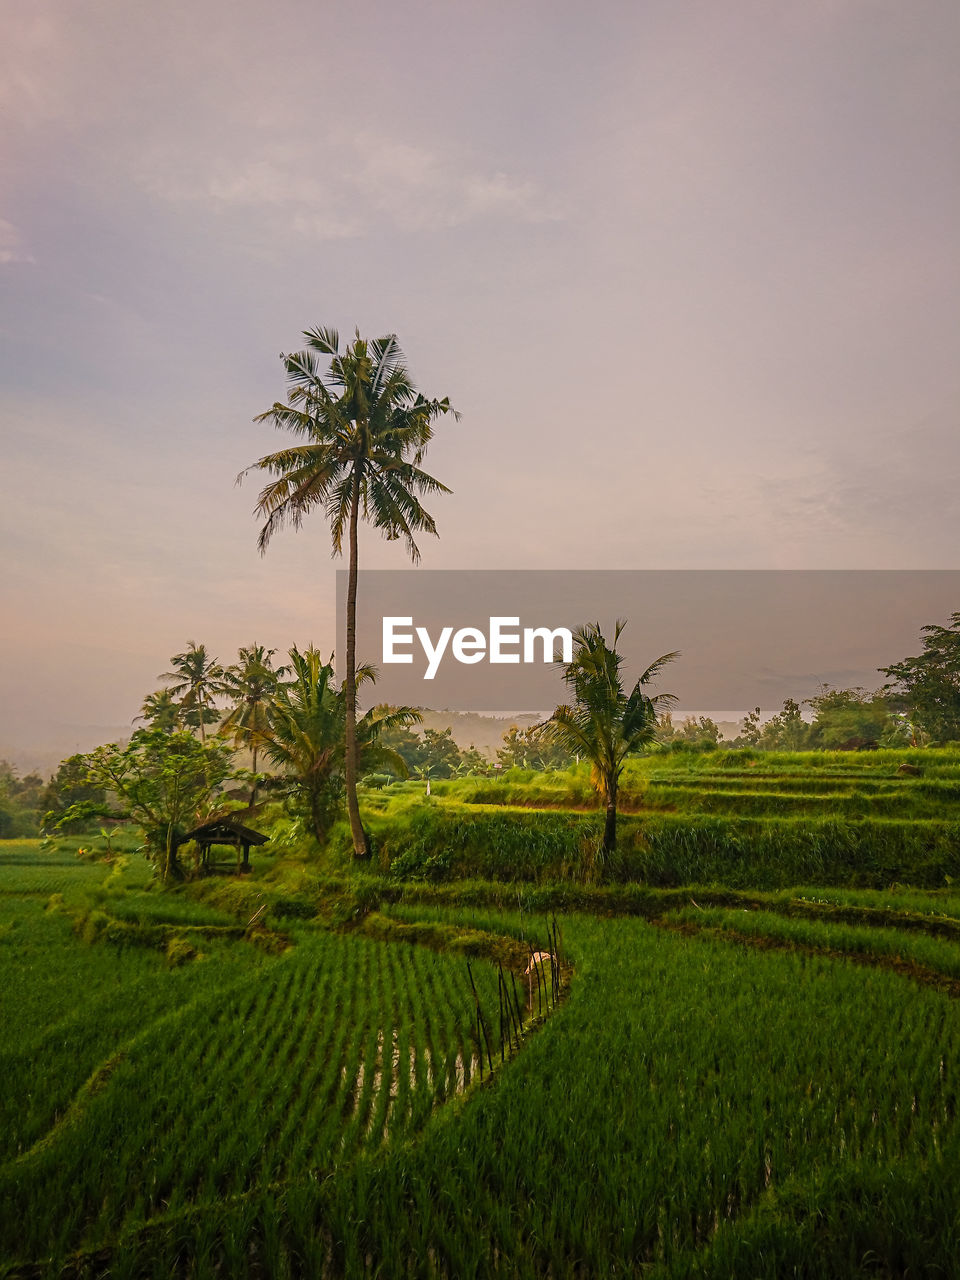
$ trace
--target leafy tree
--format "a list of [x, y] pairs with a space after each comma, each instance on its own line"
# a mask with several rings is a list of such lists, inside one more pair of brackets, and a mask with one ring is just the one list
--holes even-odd
[[860, 687], [853, 689], [834, 689], [824, 685], [820, 693], [806, 702], [815, 712], [809, 735], [810, 744], [824, 749], [877, 747], [883, 741], [890, 744], [902, 735], [892, 714], [888, 698], [881, 692], [871, 693]]
[[[428, 767], [431, 771], [429, 777], [444, 778], [469, 772], [484, 772], [488, 763], [481, 753], [472, 748], [462, 752], [453, 738], [450, 727], [441, 730], [425, 729], [421, 735], [402, 725], [382, 732], [380, 742], [401, 756], [409, 772], [416, 776], [427, 776], [421, 771]], [[376, 709], [380, 714], [391, 709], [385, 705]]]
[[765, 723], [760, 733], [759, 746], [763, 750], [801, 751], [809, 748], [811, 744], [811, 726], [803, 719], [800, 704], [791, 698], [786, 698], [783, 704], [782, 710]]
[[431, 776], [438, 778], [449, 778], [457, 772], [461, 764], [461, 753], [452, 736], [452, 731], [449, 727], [441, 730], [426, 728], [423, 732], [423, 763], [431, 769]]
[[3, 759], [0, 763], [0, 838], [31, 836], [38, 831], [44, 782], [40, 774], [30, 773], [21, 778], [18, 769]]
[[761, 708], [757, 706], [747, 714], [741, 723], [738, 736], [734, 739], [732, 745], [741, 748], [759, 748], [763, 729], [761, 713]]
[[[273, 534], [287, 522], [298, 528], [307, 514], [320, 506], [330, 523], [334, 555], [340, 554], [346, 532], [349, 558], [346, 609], [346, 681], [345, 786], [355, 856], [365, 856], [370, 852], [357, 801], [357, 715], [356, 610], [359, 522], [368, 521], [390, 541], [402, 537], [413, 561], [420, 559], [414, 535], [419, 532], [437, 533], [433, 517], [421, 506], [420, 495], [450, 491], [420, 468], [437, 417], [453, 411], [447, 399], [426, 399], [413, 385], [395, 334], [369, 341], [359, 336], [341, 352], [337, 330], [319, 328], [304, 332], [307, 350], [282, 357], [288, 381], [287, 403], [277, 403], [256, 419], [293, 432], [302, 442], [262, 458], [239, 477], [258, 469], [276, 477], [260, 491], [256, 511], [267, 519], [260, 532], [259, 546], [262, 553]], [[318, 357], [330, 358], [325, 372]]]
[[142, 703], [141, 712], [135, 719], [145, 721], [148, 727], [161, 729], [167, 732], [173, 732], [179, 728], [181, 723], [181, 708], [167, 688], [148, 694]]
[[574, 649], [572, 662], [564, 664], [563, 678], [573, 696], [572, 703], [558, 706], [548, 721], [557, 740], [570, 752], [591, 761], [591, 781], [606, 811], [602, 850], [606, 857], [615, 851], [618, 784], [626, 759], [655, 741], [658, 714], [677, 699], [671, 693], [650, 697], [643, 690], [678, 653], [663, 654], [645, 670], [628, 694], [622, 677], [623, 658], [616, 648], [626, 623], [618, 619], [612, 646], [608, 646], [597, 623], [578, 629], [573, 635]]
[[74, 754], [62, 761], [53, 777], [47, 785], [41, 797], [41, 808], [45, 810], [43, 822], [44, 827], [57, 827], [67, 833], [74, 833], [85, 829], [88, 824], [82, 821], [72, 823], [64, 821], [64, 815], [72, 806], [84, 804], [90, 807], [91, 813], [106, 811], [106, 793], [103, 787], [90, 783], [87, 757], [81, 754]]
[[20, 778], [14, 770], [10, 785], [10, 794], [22, 808], [34, 810], [39, 808], [45, 784], [43, 778], [37, 772], [31, 772]]
[[567, 768], [573, 761], [573, 756], [552, 732], [543, 726], [533, 726], [524, 730], [513, 724], [502, 736], [502, 746], [496, 750], [496, 762], [503, 768], [519, 767], [545, 771]]
[[490, 762], [485, 755], [472, 744], [471, 746], [461, 752], [461, 760], [458, 772], [464, 774], [487, 775], [490, 771]]
[[[202, 743], [187, 732], [169, 733], [160, 728], [136, 730], [128, 745], [112, 744], [102, 746], [85, 756], [87, 785], [107, 792], [115, 805], [109, 816], [134, 822], [142, 829], [150, 854], [156, 860], [163, 880], [182, 876], [177, 856], [178, 844], [187, 827], [205, 816], [230, 768], [230, 750], [224, 743]], [[104, 812], [101, 807], [82, 801], [69, 807], [61, 822], [71, 822]]]
[[658, 740], [665, 745], [703, 750], [717, 748], [722, 740], [719, 727], [711, 718], [704, 716], [696, 717], [688, 716], [678, 725], [674, 724], [672, 715], [668, 712], [661, 717], [658, 723]]
[[201, 739], [205, 743], [205, 725], [216, 722], [219, 717], [212, 704], [220, 691], [223, 674], [222, 669], [216, 660], [207, 654], [205, 646], [189, 641], [187, 650], [170, 658], [174, 670], [157, 677], [170, 683], [170, 694], [181, 699], [180, 706], [183, 722], [192, 727], [199, 727]]
[[906, 710], [911, 723], [937, 743], [960, 740], [960, 612], [951, 613], [949, 626], [931, 625], [922, 627], [923, 652], [919, 655], [880, 669], [891, 681], [884, 688], [893, 694], [894, 707]]
[[235, 746], [249, 745], [252, 755], [252, 783], [249, 803], [251, 807], [256, 803], [257, 781], [257, 759], [261, 735], [269, 726], [272, 707], [281, 677], [288, 671], [286, 667], [274, 668], [272, 660], [276, 651], [257, 644], [239, 649], [239, 662], [226, 668], [221, 681], [221, 692], [232, 703], [232, 708], [223, 723], [222, 728], [233, 735]]
[[[407, 724], [398, 724], [392, 727], [383, 729], [380, 735], [380, 741], [383, 747], [393, 752], [401, 758], [408, 773], [414, 774], [425, 761], [425, 745], [423, 737], [409, 728]], [[387, 704], [380, 704], [373, 709], [376, 715], [383, 717], [395, 709]]]
[[[265, 756], [283, 771], [290, 782], [289, 795], [306, 814], [316, 838], [322, 842], [333, 819], [345, 782], [346, 688], [335, 686], [332, 663], [323, 663], [318, 651], [312, 646], [302, 653], [295, 647], [290, 652], [292, 679], [279, 685], [267, 725], [254, 731]], [[410, 708], [392, 708], [388, 711], [370, 710], [356, 722], [356, 738], [360, 769], [369, 774], [386, 764], [403, 777], [408, 773], [402, 759], [380, 743], [380, 736], [385, 730], [421, 721], [420, 713]], [[374, 679], [373, 668], [365, 666], [356, 671], [358, 685]]]

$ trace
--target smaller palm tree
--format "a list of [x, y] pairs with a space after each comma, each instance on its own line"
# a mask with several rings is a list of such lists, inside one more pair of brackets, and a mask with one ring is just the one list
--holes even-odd
[[602, 847], [604, 857], [614, 853], [616, 845], [617, 794], [625, 760], [656, 740], [658, 716], [677, 700], [672, 693], [649, 697], [644, 690], [666, 664], [680, 655], [675, 651], [661, 656], [646, 669], [628, 694], [625, 690], [621, 672], [623, 658], [616, 648], [626, 623], [617, 620], [612, 648], [608, 646], [597, 622], [574, 631], [572, 661], [564, 665], [563, 678], [573, 696], [572, 703], [558, 706], [545, 725], [550, 727], [553, 737], [568, 751], [591, 762], [591, 782], [606, 810]]
[[181, 721], [180, 707], [167, 688], [148, 694], [142, 703], [141, 714], [134, 719], [146, 722], [149, 728], [162, 730], [171, 733], [179, 729]]
[[222, 730], [233, 734], [235, 747], [247, 745], [251, 748], [253, 778], [249, 803], [252, 808], [256, 804], [258, 751], [262, 734], [269, 728], [272, 706], [281, 678], [289, 670], [285, 666], [274, 668], [272, 659], [276, 651], [257, 644], [239, 649], [239, 661], [224, 670], [219, 690], [233, 705], [222, 725]]
[[[254, 732], [265, 756], [289, 778], [291, 796], [306, 813], [317, 840], [324, 841], [344, 790], [346, 766], [345, 745], [347, 702], [345, 686], [335, 687], [332, 660], [324, 664], [318, 651], [312, 646], [302, 653], [295, 646], [290, 652], [292, 680], [280, 684], [273, 702], [268, 725]], [[401, 756], [380, 744], [380, 735], [387, 730], [422, 722], [420, 712], [407, 707], [385, 709], [381, 707], [369, 711], [355, 723], [359, 765], [364, 774], [386, 765], [404, 778], [408, 774]], [[361, 666], [356, 673], [358, 686], [375, 679], [373, 667]]]
[[205, 726], [216, 721], [218, 717], [212, 704], [220, 691], [223, 671], [216, 659], [209, 656], [204, 645], [198, 645], [189, 640], [187, 650], [170, 658], [173, 671], [161, 674], [158, 678], [167, 682], [170, 686], [169, 692], [174, 697], [179, 697], [181, 713], [184, 723], [192, 727], [199, 726], [201, 741], [205, 743]]

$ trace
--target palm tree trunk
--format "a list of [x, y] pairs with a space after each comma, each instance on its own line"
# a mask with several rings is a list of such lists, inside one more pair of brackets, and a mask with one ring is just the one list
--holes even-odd
[[605, 857], [614, 853], [616, 848], [617, 795], [616, 782], [608, 789], [608, 801], [606, 807], [602, 849]]
[[310, 816], [314, 834], [318, 844], [323, 845], [328, 834], [324, 811], [321, 805], [319, 795], [316, 789], [312, 787], [310, 795]]
[[257, 787], [256, 779], [257, 763], [257, 746], [255, 738], [252, 744], [252, 768], [253, 778], [249, 806], [252, 809], [256, 801]]
[[358, 530], [360, 483], [359, 471], [354, 469], [349, 528], [349, 558], [346, 615], [346, 668], [345, 689], [346, 695], [345, 720], [345, 778], [347, 804], [355, 857], [369, 856], [369, 846], [360, 815], [357, 790], [356, 729], [356, 609], [358, 554]]

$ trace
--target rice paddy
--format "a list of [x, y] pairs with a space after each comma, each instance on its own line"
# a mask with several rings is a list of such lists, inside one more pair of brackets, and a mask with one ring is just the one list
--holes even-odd
[[[783, 889], [800, 883], [880, 889], [897, 880], [935, 890], [960, 877], [960, 751], [906, 751], [770, 753], [744, 751], [668, 752], [628, 761], [621, 783], [617, 858], [606, 866], [599, 855], [602, 822], [585, 764], [553, 774], [511, 769], [496, 778], [469, 777], [433, 782], [431, 798], [425, 802], [422, 783], [404, 782], [367, 796], [370, 823], [381, 865], [403, 880], [415, 877], [438, 883], [473, 876], [502, 881], [540, 882], [572, 879], [638, 881], [661, 887], [713, 882], [740, 888]], [[349, 837], [344, 825], [335, 838], [345, 856]]]
[[[591, 889], [595, 911], [608, 892], [616, 917], [563, 912], [556, 927], [566, 966], [563, 997], [550, 1017], [537, 1017], [537, 993], [478, 952], [477, 939], [500, 938], [505, 957], [544, 944], [553, 914], [505, 885], [438, 888], [410, 883], [399, 902], [390, 877], [364, 887], [365, 912], [345, 930], [324, 921], [322, 881], [296, 895], [260, 879], [197, 896], [149, 888], [141, 865], [89, 863], [25, 843], [0, 858], [0, 955], [3, 966], [0, 1128], [0, 1255], [7, 1275], [612, 1275], [766, 1277], [948, 1272], [960, 1244], [956, 1191], [960, 1184], [960, 1002], [960, 911], [950, 890], [803, 888], [776, 891]], [[267, 947], [238, 925], [253, 899], [266, 901]], [[173, 963], [158, 928], [190, 940], [186, 960]], [[515, 992], [524, 1034], [515, 1038], [500, 983]], [[498, 1014], [514, 1049], [498, 1061]], [[113, 922], [113, 930], [86, 928], [94, 911]]]

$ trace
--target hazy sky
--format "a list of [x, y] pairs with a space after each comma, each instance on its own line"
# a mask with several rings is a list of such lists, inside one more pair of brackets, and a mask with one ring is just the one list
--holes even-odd
[[[234, 488], [234, 474], [283, 439], [251, 419], [284, 393], [279, 353], [296, 349], [306, 326], [397, 333], [417, 381], [429, 395], [449, 394], [464, 420], [440, 426], [428, 465], [455, 493], [434, 505], [442, 539], [423, 545], [426, 567], [957, 567], [960, 383], [960, 7], [955, 0], [742, 0], [433, 4], [92, 0], [6, 0], [0, 33], [0, 423], [3, 466], [0, 745], [83, 725], [128, 723], [172, 654], [194, 638], [229, 660], [240, 643], [333, 645], [334, 569], [322, 517], [276, 539], [262, 561], [256, 553], [255, 485]], [[402, 544], [364, 541], [367, 567], [402, 567]]]

